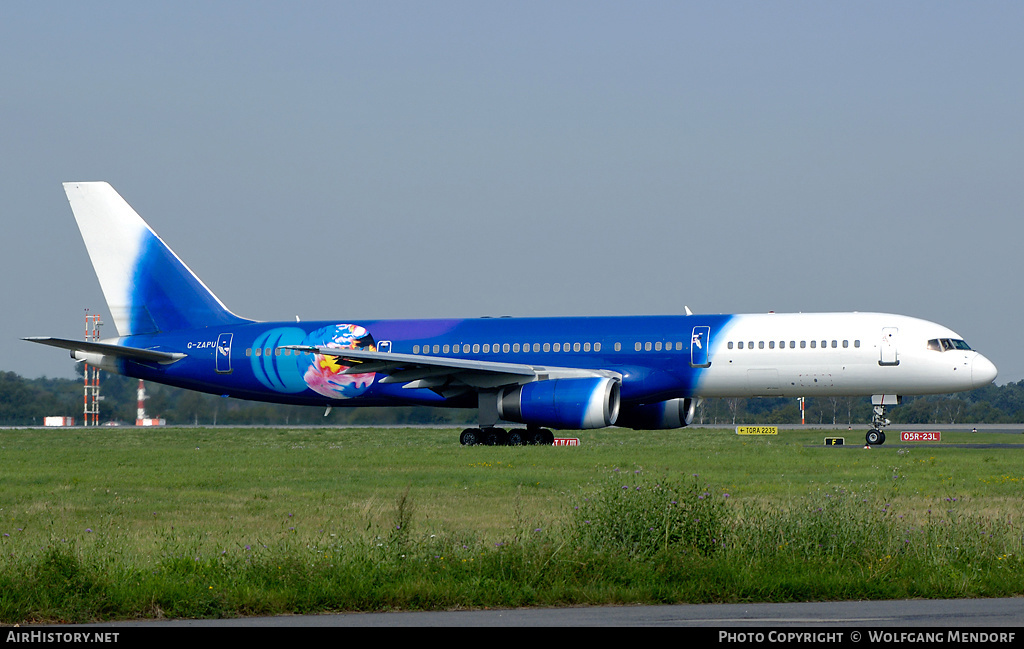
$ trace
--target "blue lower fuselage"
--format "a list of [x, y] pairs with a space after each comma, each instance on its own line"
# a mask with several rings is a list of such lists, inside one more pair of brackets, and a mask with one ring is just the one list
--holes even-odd
[[624, 403], [642, 403], [692, 396], [707, 365], [712, 342], [733, 316], [726, 315], [652, 316], [345, 321], [250, 323], [121, 338], [118, 344], [187, 354], [186, 358], [167, 366], [120, 359], [118, 369], [125, 375], [225, 396], [290, 404], [327, 406], [386, 405], [419, 405], [477, 407], [473, 393], [445, 397], [429, 388], [409, 389], [398, 383], [381, 383], [375, 373], [345, 374], [335, 359], [285, 348], [290, 345], [326, 346], [548, 367], [605, 370], [621, 374], [621, 397]]

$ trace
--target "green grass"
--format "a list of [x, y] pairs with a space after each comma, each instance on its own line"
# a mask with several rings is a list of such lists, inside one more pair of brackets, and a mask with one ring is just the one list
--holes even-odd
[[[767, 601], [1024, 595], [1021, 523], [1024, 449], [933, 449], [893, 444], [872, 448], [824, 448], [822, 431], [784, 431], [776, 438], [741, 438], [728, 429], [643, 432], [612, 430], [575, 432], [581, 447], [460, 447], [453, 429], [117, 429], [0, 430], [0, 623], [157, 617], [210, 617], [296, 612], [652, 602]], [[943, 432], [944, 443], [1021, 442], [1020, 436]]]

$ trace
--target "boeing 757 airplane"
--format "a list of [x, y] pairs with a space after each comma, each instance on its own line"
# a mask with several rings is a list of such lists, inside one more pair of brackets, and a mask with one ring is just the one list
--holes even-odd
[[[997, 375], [996, 366], [948, 328], [925, 320], [883, 313], [696, 315], [657, 316], [367, 320], [257, 322], [234, 315], [176, 255], [109, 184], [102, 182], [76, 182], [63, 184], [119, 335], [97, 343], [37, 336], [28, 340], [70, 350], [72, 358], [127, 376], [234, 398], [325, 407], [411, 405], [476, 408], [480, 427], [462, 431], [461, 444], [551, 444], [551, 429], [588, 429], [616, 426], [638, 429], [670, 429], [688, 426], [702, 397], [776, 397], [871, 396], [875, 410], [867, 444], [884, 443], [885, 408], [899, 403], [903, 395], [952, 393], [989, 385]], [[526, 425], [508, 432], [496, 426], [502, 421]]]

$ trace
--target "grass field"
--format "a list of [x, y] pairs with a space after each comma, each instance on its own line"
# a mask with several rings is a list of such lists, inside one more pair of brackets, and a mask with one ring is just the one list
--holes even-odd
[[[890, 443], [876, 448], [825, 448], [823, 431], [782, 431], [778, 437], [737, 437], [731, 429], [643, 432], [612, 430], [574, 432], [580, 447], [460, 447], [455, 430], [415, 429], [251, 428], [79, 429], [0, 430], [0, 622], [71, 621], [161, 616], [213, 617], [266, 613], [642, 602], [770, 601], [864, 598], [1009, 596], [1024, 594], [1021, 515], [1024, 510], [1024, 449], [923, 448]], [[1024, 442], [1018, 435], [943, 432], [943, 443]]]

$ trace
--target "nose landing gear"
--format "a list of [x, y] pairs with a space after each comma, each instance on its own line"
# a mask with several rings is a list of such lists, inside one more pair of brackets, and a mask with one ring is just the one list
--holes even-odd
[[869, 446], [880, 445], [884, 444], [886, 438], [884, 432], [880, 430], [891, 423], [885, 416], [885, 407], [888, 406], [898, 405], [902, 399], [900, 395], [872, 395], [873, 412], [871, 425], [873, 427], [866, 433], [866, 442]]

